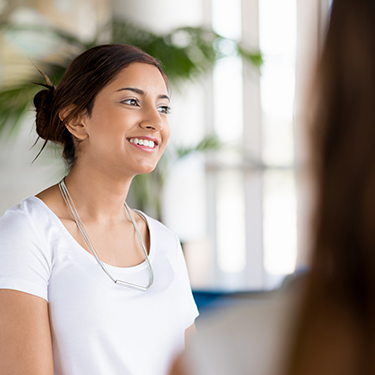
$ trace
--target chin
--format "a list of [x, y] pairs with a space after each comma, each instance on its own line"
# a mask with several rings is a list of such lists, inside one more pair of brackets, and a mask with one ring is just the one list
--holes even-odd
[[137, 172], [137, 176], [139, 174], [146, 174], [150, 173], [154, 171], [156, 167], [156, 165], [148, 166], [144, 165], [146, 166], [142, 166], [142, 168], [139, 168]]

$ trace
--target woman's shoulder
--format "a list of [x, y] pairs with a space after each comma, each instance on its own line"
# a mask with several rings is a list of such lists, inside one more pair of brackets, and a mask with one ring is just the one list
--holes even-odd
[[142, 212], [138, 210], [134, 210], [139, 214], [143, 216], [146, 221], [149, 230], [151, 247], [155, 252], [163, 252], [167, 257], [174, 264], [179, 264], [182, 251], [179, 238], [176, 234], [160, 221], [153, 218]]
[[41, 228], [41, 224], [47, 220], [46, 210], [44, 204], [41, 200], [34, 196], [29, 197], [24, 199], [18, 204], [8, 209], [0, 219], [0, 230], [1, 236], [18, 235], [18, 234], [24, 236], [30, 231], [34, 232], [37, 227]]
[[178, 241], [178, 236], [164, 224], [160, 221], [149, 216], [143, 212], [139, 210], [133, 210], [136, 212], [140, 215], [144, 217], [144, 218], [147, 223], [151, 236], [161, 237], [165, 240], [169, 239], [174, 242]]
[[39, 202], [39, 199], [33, 196], [24, 199], [18, 204], [8, 209], [0, 219], [0, 225], [4, 225], [6, 223], [10, 222], [14, 223], [27, 221], [39, 215], [41, 210], [41, 206]]
[[4, 215], [0, 218], [0, 288], [5, 289], [12, 289], [35, 295], [48, 300], [47, 284], [51, 273], [53, 260], [52, 253], [48, 244], [48, 237], [45, 224], [47, 221], [42, 202], [35, 197], [30, 197], [23, 200], [17, 205], [7, 210]]

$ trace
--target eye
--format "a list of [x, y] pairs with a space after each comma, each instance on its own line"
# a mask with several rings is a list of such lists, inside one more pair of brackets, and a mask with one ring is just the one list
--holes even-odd
[[159, 106], [158, 109], [159, 112], [165, 114], [170, 114], [171, 112], [171, 108], [168, 106]]
[[139, 103], [137, 99], [128, 99], [121, 102], [122, 103], [132, 106], [139, 106]]

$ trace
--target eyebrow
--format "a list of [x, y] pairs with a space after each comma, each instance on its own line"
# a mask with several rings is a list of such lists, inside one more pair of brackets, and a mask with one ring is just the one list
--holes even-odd
[[[116, 91], [124, 91], [126, 90], [134, 92], [140, 95], [145, 95], [145, 92], [142, 90], [137, 88], [127, 87], [126, 88], [122, 88]], [[158, 99], [166, 99], [170, 101], [170, 98], [166, 95], [161, 94], [161, 95], [158, 96]]]

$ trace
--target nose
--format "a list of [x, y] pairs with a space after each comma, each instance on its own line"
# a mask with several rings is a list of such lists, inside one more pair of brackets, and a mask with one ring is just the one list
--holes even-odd
[[152, 108], [147, 108], [149, 109], [145, 110], [144, 115], [139, 125], [144, 129], [146, 129], [154, 131], [160, 131], [163, 127], [164, 123], [160, 113], [157, 108], [153, 106]]

